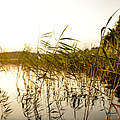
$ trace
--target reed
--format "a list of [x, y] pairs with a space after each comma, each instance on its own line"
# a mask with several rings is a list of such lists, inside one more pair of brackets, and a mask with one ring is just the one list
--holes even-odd
[[[56, 40], [57, 42], [55, 46], [51, 45], [49, 41], [45, 39], [53, 36], [51, 32], [42, 35], [41, 39], [42, 37], [41, 43], [42, 47], [36, 52], [38, 53], [32, 53], [29, 51], [25, 50], [23, 56], [22, 55], [23, 63], [22, 61], [23, 69], [26, 70], [31, 70], [35, 74], [37, 79], [33, 84], [38, 85], [41, 90], [42, 83], [45, 81], [47, 82], [47, 97], [49, 94], [50, 87], [49, 85], [52, 81], [56, 81], [56, 79], [60, 77], [57, 75], [62, 76], [62, 80], [69, 78], [78, 81], [81, 79], [81, 74], [83, 74], [83, 72], [86, 77], [86, 81], [89, 77], [89, 81], [85, 82], [86, 87], [88, 84], [88, 93], [83, 95], [81, 94], [81, 98], [82, 96], [86, 97], [85, 102], [85, 111], [83, 119], [87, 120], [89, 115], [90, 107], [91, 100], [90, 99], [91, 93], [95, 92], [97, 94], [98, 91], [103, 95], [103, 94], [110, 99], [110, 103], [107, 110], [106, 109], [104, 105], [106, 116], [106, 120], [110, 119], [111, 108], [113, 107], [115, 110], [119, 120], [120, 118], [117, 108], [120, 105], [114, 105], [116, 104], [112, 102], [114, 98], [117, 91], [119, 95], [120, 77], [120, 44], [120, 16], [115, 28], [111, 29], [109, 27], [108, 29], [108, 25], [112, 18], [119, 9], [110, 17], [110, 18], [107, 23], [106, 26], [101, 29], [101, 39], [100, 46], [98, 47], [91, 48], [91, 50], [88, 49], [82, 50], [77, 46], [78, 42], [78, 40], [69, 37], [65, 38], [63, 36], [68, 27], [68, 24], [65, 28], [61, 33], [58, 39], [52, 37], [52, 39]], [[76, 101], [79, 101], [79, 96], [75, 94], [72, 93], [73, 106], [74, 110], [74, 114], [77, 109], [76, 105]], [[103, 85], [104, 89], [106, 85], [112, 92], [109, 96], [105, 93], [103, 92], [99, 86]], [[59, 118], [62, 120], [63, 119], [59, 104], [60, 100], [54, 100], [56, 101], [57, 109], [57, 113], [59, 114]], [[51, 117], [50, 113], [51, 111], [51, 104], [49, 97], [47, 98], [49, 115], [49, 120]], [[92, 103], [93, 105], [96, 98], [97, 100], [97, 95], [96, 95], [94, 93]], [[105, 35], [107, 29], [110, 31]], [[68, 86], [66, 86], [66, 90], [68, 93]], [[41, 85], [39, 86], [39, 81], [41, 81]], [[72, 44], [66, 44], [70, 42], [72, 42]], [[81, 85], [82, 83], [84, 81], [81, 81]], [[81, 103], [78, 103], [78, 107], [79, 105]], [[82, 92], [82, 88], [81, 86], [81, 90]], [[68, 42], [65, 41], [70, 41]]]

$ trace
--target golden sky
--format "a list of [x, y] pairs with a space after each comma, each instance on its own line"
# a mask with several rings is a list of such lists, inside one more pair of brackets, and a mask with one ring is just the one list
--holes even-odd
[[[27, 44], [33, 47], [33, 48], [37, 46], [38, 36], [40, 30], [40, 34], [42, 34], [48, 32], [55, 31], [56, 38], [59, 34], [60, 34], [65, 27], [65, 26], [69, 24], [69, 26], [65, 34], [66, 37], [72, 37], [78, 39], [79, 39], [81, 47], [81, 48], [86, 47], [88, 47], [92, 44], [90, 43], [99, 45], [100, 37], [100, 32], [101, 28], [105, 25], [110, 16], [120, 7], [120, 0], [0, 0], [0, 46], [2, 47], [7, 51], [23, 50], [24, 46], [24, 44]], [[120, 10], [111, 21], [110, 27], [114, 25], [114, 24], [118, 19], [119, 14], [120, 16]], [[53, 42], [55, 41], [50, 41]]]

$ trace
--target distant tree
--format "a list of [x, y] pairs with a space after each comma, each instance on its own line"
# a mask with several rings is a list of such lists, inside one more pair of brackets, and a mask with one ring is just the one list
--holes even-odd
[[32, 48], [30, 46], [26, 44], [24, 44], [24, 50], [23, 51], [31, 52]]

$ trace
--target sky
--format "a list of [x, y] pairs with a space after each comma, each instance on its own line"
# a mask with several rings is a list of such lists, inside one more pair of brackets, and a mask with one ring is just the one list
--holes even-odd
[[[54, 32], [57, 39], [59, 35], [60, 35], [62, 31], [66, 26], [66, 25], [70, 25], [69, 26], [65, 32], [64, 36], [67, 37], [71, 37], [76, 39], [79, 40], [79, 47], [81, 48], [85, 48], [90, 47], [95, 45], [98, 46], [100, 42], [100, 31], [102, 27], [104, 27], [107, 22], [107, 21], [112, 14], [119, 8], [120, 8], [120, 0], [0, 0], [0, 46], [7, 51], [16, 51], [23, 50], [25, 44], [26, 44], [32, 47], [33, 49], [37, 47], [38, 40], [42, 34], [49, 32]], [[111, 22], [109, 26], [113, 27], [115, 23], [118, 19], [119, 14], [120, 16], [120, 11], [118, 11], [115, 15]], [[53, 41], [52, 39], [51, 43], [55, 43], [54, 39]]]

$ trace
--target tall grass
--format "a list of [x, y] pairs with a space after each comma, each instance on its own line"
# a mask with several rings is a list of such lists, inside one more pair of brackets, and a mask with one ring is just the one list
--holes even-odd
[[[115, 104], [113, 100], [117, 91], [119, 95], [120, 77], [120, 33], [116, 33], [118, 32], [118, 28], [117, 28], [120, 24], [117, 25], [117, 27], [112, 29], [108, 28], [108, 25], [114, 15], [118, 10], [110, 17], [110, 18], [107, 23], [106, 26], [101, 29], [101, 39], [100, 46], [95, 48], [82, 50], [77, 46], [78, 41], [74, 39], [69, 37], [65, 38], [63, 36], [64, 33], [68, 27], [67, 25], [64, 30], [61, 33], [59, 37], [55, 46], [51, 45], [49, 41], [42, 40], [45, 38], [45, 39], [51, 37], [52, 32], [44, 34], [43, 34], [41, 42], [42, 46], [37, 52], [38, 53], [32, 53], [29, 51], [24, 51], [23, 60], [23, 69], [30, 70], [34, 72], [37, 78], [34, 84], [39, 85], [39, 81], [42, 81], [41, 85], [45, 80], [47, 85], [47, 95], [48, 97], [49, 95], [50, 86], [49, 85], [50, 81], [54, 81], [58, 76], [58, 75], [62, 76], [63, 81], [66, 78], [74, 79], [77, 81], [79, 81], [81, 77], [81, 74], [84, 73], [86, 77], [86, 78], [90, 78], [88, 82], [86, 82], [86, 86], [88, 86], [87, 98], [85, 100], [85, 111], [83, 119], [87, 120], [89, 116], [90, 106], [90, 102], [91, 102], [90, 98], [93, 87], [96, 91], [99, 91], [100, 93], [105, 95], [110, 99], [110, 102], [107, 110], [105, 109], [106, 116], [106, 120], [109, 120], [111, 116], [111, 108], [113, 107], [115, 110], [119, 120], [120, 116], [118, 110], [117, 110], [120, 106]], [[99, 86], [98, 83], [105, 88], [106, 85], [111, 91], [110, 97], [104, 93], [103, 92]], [[58, 109], [59, 116], [61, 120], [63, 119], [59, 104], [57, 102], [61, 102], [56, 100], [56, 104]], [[77, 99], [79, 100], [77, 95], [73, 95], [73, 105], [75, 109], [75, 104]], [[47, 101], [49, 106], [48, 110], [49, 112], [51, 111], [49, 96], [47, 99]], [[106, 36], [105, 34], [107, 27], [110, 31]], [[66, 41], [72, 41], [72, 44], [67, 44]], [[49, 120], [51, 117], [49, 113], [49, 115]], [[51, 38], [55, 40], [57, 39], [55, 38]], [[94, 97], [97, 98], [96, 94]], [[41, 90], [41, 86], [38, 87], [40, 87]]]

